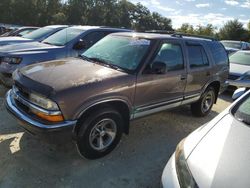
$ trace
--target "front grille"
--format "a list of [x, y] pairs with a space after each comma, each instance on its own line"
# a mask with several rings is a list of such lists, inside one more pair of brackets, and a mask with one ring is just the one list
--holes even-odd
[[24, 99], [29, 100], [29, 92], [26, 90], [22, 88], [24, 87], [22, 87], [17, 84], [16, 84], [12, 87], [16, 87], [18, 89], [19, 93]]
[[236, 80], [241, 76], [230, 74], [229, 75], [228, 79], [231, 80]]

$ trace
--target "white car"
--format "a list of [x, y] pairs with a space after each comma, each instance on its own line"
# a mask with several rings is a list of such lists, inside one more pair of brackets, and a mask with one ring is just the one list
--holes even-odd
[[196, 187], [207, 188], [229, 188], [234, 187], [241, 188], [250, 187], [250, 118], [250, 90], [224, 111], [207, 124], [199, 128], [179, 143], [175, 152], [168, 162], [163, 172], [162, 179], [162, 184], [164, 188], [168, 187], [171, 188], [185, 187], [192, 188]]

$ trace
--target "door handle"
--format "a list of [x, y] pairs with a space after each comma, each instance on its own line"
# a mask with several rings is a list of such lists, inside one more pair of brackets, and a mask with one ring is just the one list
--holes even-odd
[[206, 76], [210, 76], [211, 75], [209, 70], [208, 72], [207, 70], [206, 75]]

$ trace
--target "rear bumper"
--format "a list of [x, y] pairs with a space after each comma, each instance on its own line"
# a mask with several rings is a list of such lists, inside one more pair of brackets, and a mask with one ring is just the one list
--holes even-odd
[[227, 83], [228, 81], [228, 85], [238, 87], [243, 87], [250, 88], [250, 80], [228, 80]]
[[76, 121], [66, 121], [55, 124], [45, 124], [31, 118], [29, 115], [22, 111], [17, 108], [14, 100], [11, 96], [11, 91], [9, 91], [6, 95], [5, 105], [8, 112], [14, 116], [18, 121], [21, 126], [31, 134], [39, 136], [39, 137], [52, 140], [63, 141], [72, 139], [74, 126], [76, 125]]

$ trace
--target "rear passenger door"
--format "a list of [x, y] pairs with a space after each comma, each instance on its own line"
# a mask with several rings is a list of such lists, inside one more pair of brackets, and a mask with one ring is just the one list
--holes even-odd
[[190, 42], [186, 42], [187, 51], [186, 51], [188, 59], [188, 64], [187, 66], [188, 70], [187, 83], [185, 91], [185, 99], [189, 99], [196, 98], [201, 94], [202, 90], [206, 84], [210, 79], [212, 74], [212, 67], [211, 62], [209, 58], [207, 50], [202, 44], [203, 43]]

